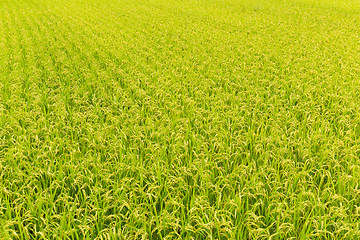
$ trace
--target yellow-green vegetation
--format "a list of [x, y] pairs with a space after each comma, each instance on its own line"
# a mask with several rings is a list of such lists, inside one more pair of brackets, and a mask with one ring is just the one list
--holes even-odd
[[356, 0], [322, 1], [302, 0], [33, 0], [0, 0], [0, 239], [310, 239], [360, 239], [360, 2]]

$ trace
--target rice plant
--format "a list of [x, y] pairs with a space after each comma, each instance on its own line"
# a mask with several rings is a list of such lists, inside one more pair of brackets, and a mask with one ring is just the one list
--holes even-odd
[[249, 239], [360, 239], [360, 31], [360, 2], [353, 0], [329, 1], [289, 0], [56, 0], [0, 0], [0, 239]]

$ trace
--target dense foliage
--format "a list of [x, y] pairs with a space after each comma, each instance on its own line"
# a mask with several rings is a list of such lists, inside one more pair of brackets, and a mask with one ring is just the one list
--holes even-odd
[[287, 0], [41, 0], [0, 0], [0, 239], [271, 239], [360, 239], [360, 81], [360, 2], [353, 0], [331, 1]]

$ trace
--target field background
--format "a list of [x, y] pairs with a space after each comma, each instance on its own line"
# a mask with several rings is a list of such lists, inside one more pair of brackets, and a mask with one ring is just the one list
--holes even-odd
[[131, 0], [0, 0], [0, 239], [271, 239], [360, 239], [360, 35], [360, 2], [353, 0], [330, 1], [282, 0]]

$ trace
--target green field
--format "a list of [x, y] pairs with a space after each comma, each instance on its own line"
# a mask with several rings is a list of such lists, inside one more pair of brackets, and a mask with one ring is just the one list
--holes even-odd
[[360, 239], [360, 2], [355, 0], [83, 0], [0, 0], [0, 239], [263, 239]]

